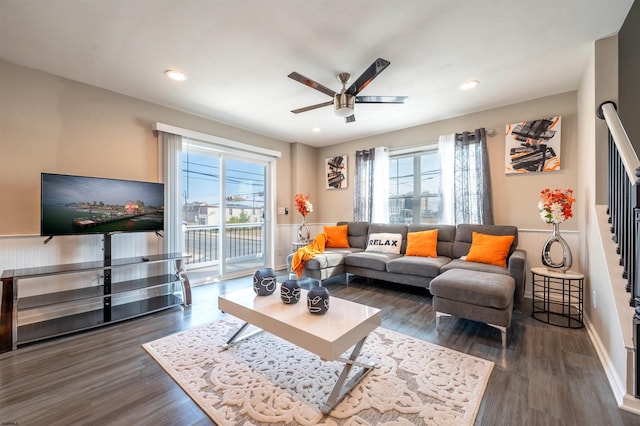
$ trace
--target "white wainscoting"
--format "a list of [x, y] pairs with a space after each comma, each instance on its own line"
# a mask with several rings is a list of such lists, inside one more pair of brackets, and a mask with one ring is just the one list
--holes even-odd
[[[63, 264], [98, 261], [103, 260], [103, 235], [64, 236], [55, 237], [44, 245], [45, 238], [38, 236], [0, 236], [0, 271]], [[102, 275], [95, 272], [87, 273], [67, 274], [34, 279], [20, 280], [20, 296], [27, 296], [82, 287], [96, 283]], [[161, 238], [152, 233], [125, 233], [112, 235], [112, 259], [142, 256], [160, 253], [162, 249], [162, 243]], [[120, 281], [131, 278], [137, 278], [147, 274], [143, 267], [120, 268], [113, 271], [113, 281]]]

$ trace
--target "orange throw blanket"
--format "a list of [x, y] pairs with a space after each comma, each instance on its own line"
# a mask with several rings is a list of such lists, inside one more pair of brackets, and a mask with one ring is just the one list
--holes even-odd
[[307, 246], [299, 248], [294, 255], [292, 259], [291, 270], [296, 272], [296, 276], [300, 279], [304, 268], [304, 262], [313, 258], [317, 254], [324, 252], [326, 243], [326, 235], [323, 233], [317, 235]]

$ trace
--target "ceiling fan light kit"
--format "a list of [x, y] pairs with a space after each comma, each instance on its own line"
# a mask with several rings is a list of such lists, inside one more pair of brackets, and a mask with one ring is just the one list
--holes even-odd
[[334, 106], [335, 114], [340, 117], [346, 117], [352, 115], [354, 112], [355, 100], [355, 96], [350, 95], [346, 93], [341, 93], [334, 96]]
[[407, 98], [406, 96], [356, 96], [366, 87], [391, 63], [383, 58], [378, 58], [373, 62], [351, 86], [347, 90], [346, 85], [351, 77], [349, 73], [339, 73], [337, 76], [338, 80], [342, 85], [342, 89], [340, 93], [334, 91], [321, 84], [314, 81], [296, 72], [289, 73], [288, 77], [325, 94], [332, 97], [333, 101], [326, 102], [293, 110], [291, 112], [296, 114], [304, 112], [333, 104], [335, 113], [337, 116], [345, 118], [346, 123], [354, 122], [355, 118], [354, 111], [355, 103], [404, 103]]

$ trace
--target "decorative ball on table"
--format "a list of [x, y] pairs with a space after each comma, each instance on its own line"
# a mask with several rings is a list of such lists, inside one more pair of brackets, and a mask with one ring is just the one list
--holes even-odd
[[260, 268], [254, 273], [253, 278], [253, 288], [255, 293], [260, 296], [265, 296], [273, 294], [276, 288], [277, 281], [276, 280], [276, 274], [272, 268]]
[[314, 287], [307, 292], [307, 309], [309, 313], [319, 315], [323, 315], [328, 311], [329, 307], [329, 294], [328, 290], [324, 287]]
[[301, 292], [301, 288], [297, 280], [285, 280], [281, 285], [281, 299], [284, 304], [296, 304], [300, 300]]

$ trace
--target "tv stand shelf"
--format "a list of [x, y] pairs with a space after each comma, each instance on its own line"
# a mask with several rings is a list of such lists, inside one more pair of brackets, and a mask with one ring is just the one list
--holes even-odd
[[[118, 259], [110, 259], [110, 252], [106, 252], [104, 261], [98, 261], [18, 269], [4, 271], [0, 279], [2, 283], [0, 321], [0, 353], [16, 349], [20, 345], [77, 331], [85, 330], [144, 315], [179, 305], [191, 305], [190, 284], [184, 268], [184, 260], [187, 256], [180, 253], [170, 253]], [[24, 297], [20, 297], [20, 281], [26, 279], [48, 277], [65, 274], [75, 274], [94, 271], [101, 273], [103, 282], [72, 290], [52, 291], [47, 293]], [[173, 264], [176, 273], [162, 274], [118, 282], [111, 282], [111, 272], [121, 268], [136, 268], [163, 262]], [[19, 313], [37, 312], [39, 318], [22, 324], [19, 320]], [[39, 315], [46, 310], [60, 311], [49, 315]]]

